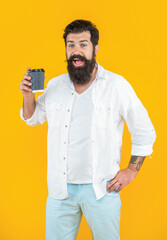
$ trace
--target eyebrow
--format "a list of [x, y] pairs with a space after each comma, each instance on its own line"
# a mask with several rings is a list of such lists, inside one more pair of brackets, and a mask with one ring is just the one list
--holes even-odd
[[[86, 40], [81, 40], [78, 42], [89, 42]], [[76, 41], [69, 40], [67, 43], [69, 42], [73, 42], [72, 43]]]

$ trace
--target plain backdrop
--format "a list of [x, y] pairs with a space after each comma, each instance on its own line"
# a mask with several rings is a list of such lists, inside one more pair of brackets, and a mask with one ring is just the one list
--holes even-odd
[[[20, 112], [23, 102], [23, 97], [19, 85], [27, 68], [44, 68], [46, 77], [45, 84], [52, 78], [67, 72], [63, 31], [67, 24], [76, 19], [82, 19], [89, 20], [95, 23], [100, 32], [99, 49], [96, 60], [106, 69], [121, 75], [127, 79], [144, 105], [155, 128], [157, 136], [153, 149], [152, 158], [146, 157], [137, 177], [121, 191], [121, 201], [122, 199], [120, 230], [121, 240], [138, 240], [145, 239], [150, 240], [167, 239], [166, 224], [166, 217], [167, 213], [166, 206], [167, 197], [166, 190], [166, 173], [167, 165], [166, 142], [166, 122], [167, 114], [166, 107], [167, 67], [166, 6], [166, 1], [125, 0], [117, 1], [109, 0], [98, 1], [92, 0], [76, 1], [34, 0], [24, 1], [18, 0], [12, 1], [1, 2], [0, 15], [0, 66], [1, 92], [0, 96], [1, 108], [0, 128], [1, 138], [0, 197], [0, 240], [45, 240], [45, 217], [46, 201], [48, 192], [47, 187], [47, 122], [37, 127], [29, 127], [20, 118]], [[123, 143], [120, 169], [127, 168], [131, 155], [131, 136], [125, 123], [123, 138]], [[77, 240], [93, 239], [88, 225], [83, 215], [78, 235]], [[36, 93], [36, 99], [42, 93]]]

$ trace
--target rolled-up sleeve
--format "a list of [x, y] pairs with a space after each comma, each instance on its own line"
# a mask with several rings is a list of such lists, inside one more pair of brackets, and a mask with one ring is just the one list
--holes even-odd
[[153, 143], [155, 142], [156, 136], [155, 130], [153, 125], [149, 117], [148, 113], [146, 109], [136, 94], [134, 90], [127, 80], [123, 78], [119, 85], [118, 90], [118, 98], [120, 113], [126, 122], [129, 131], [131, 135], [132, 147], [131, 151], [131, 155], [140, 156], [149, 156], [149, 158], [151, 153], [152, 155], [153, 149]]
[[35, 100], [35, 110], [33, 114], [30, 118], [26, 119], [23, 116], [23, 106], [20, 110], [20, 115], [21, 119], [25, 121], [28, 126], [36, 126], [40, 124], [42, 124], [47, 120], [46, 116], [45, 101], [46, 89], [45, 89], [43, 94], [39, 96], [37, 100]]

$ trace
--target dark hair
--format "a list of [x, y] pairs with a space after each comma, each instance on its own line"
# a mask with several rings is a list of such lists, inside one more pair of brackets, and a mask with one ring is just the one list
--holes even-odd
[[76, 20], [67, 25], [65, 29], [64, 30], [63, 39], [64, 37], [65, 44], [66, 46], [66, 38], [69, 33], [80, 33], [84, 31], [89, 31], [91, 35], [91, 38], [90, 39], [94, 47], [95, 46], [98, 44], [99, 37], [99, 33], [98, 29], [97, 29], [95, 24], [91, 23], [90, 21], [79, 19], [80, 20]]

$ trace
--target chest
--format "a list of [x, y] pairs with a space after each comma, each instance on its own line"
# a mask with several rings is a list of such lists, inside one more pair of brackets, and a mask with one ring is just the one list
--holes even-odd
[[[97, 83], [93, 88], [91, 92], [90, 104], [94, 105], [93, 106], [93, 111], [94, 121], [97, 127], [100, 127], [105, 128], [109, 127], [113, 124], [111, 123], [117, 124], [120, 118], [114, 88], [112, 88], [112, 86], [105, 87], [107, 86], [103, 83]], [[49, 121], [53, 123], [57, 123], [57, 127], [59, 125], [58, 122], [60, 123], [64, 119], [70, 119], [70, 112], [72, 111], [74, 104], [76, 92], [79, 94], [83, 94], [86, 89], [76, 88], [75, 91], [72, 88], [60, 86], [57, 89], [46, 96], [46, 103], [45, 101], [46, 107], [46, 112], [48, 120]], [[81, 111], [82, 113], [82, 108]]]

